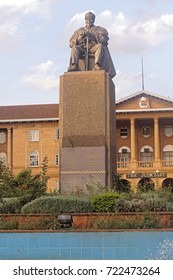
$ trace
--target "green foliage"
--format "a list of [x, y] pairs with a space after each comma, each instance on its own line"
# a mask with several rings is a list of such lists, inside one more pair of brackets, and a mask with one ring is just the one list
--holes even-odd
[[116, 212], [142, 212], [153, 211], [157, 212], [162, 211], [173, 211], [173, 205], [171, 201], [169, 201], [167, 197], [163, 195], [162, 191], [150, 191], [142, 193], [144, 192], [137, 193], [132, 195], [131, 199], [126, 198], [117, 200], [116, 202], [115, 209]]
[[121, 174], [113, 173], [113, 188], [115, 192], [120, 193], [129, 193], [131, 191], [131, 187], [130, 183], [126, 180], [121, 178], [122, 176]]
[[142, 192], [154, 191], [154, 185], [153, 185], [149, 182], [150, 183], [140, 184], [139, 183], [138, 189]]
[[0, 203], [0, 213], [3, 214], [9, 214], [20, 213], [23, 206], [25, 204], [29, 201], [30, 201], [30, 197], [19, 197], [15, 198], [11, 198], [7, 200], [5, 199], [4, 198], [3, 202]]
[[87, 184], [86, 183], [87, 195], [91, 197], [97, 194], [103, 193], [108, 189], [102, 185], [102, 184], [98, 182], [94, 182], [93, 178], [92, 177], [91, 175]]
[[19, 229], [22, 230], [55, 230], [60, 229], [60, 227], [57, 221], [57, 218], [55, 217], [46, 217], [42, 216], [36, 221], [29, 219], [25, 221], [25, 224], [21, 225], [19, 225]]
[[157, 218], [157, 217], [146, 215], [145, 215], [140, 218], [142, 219], [132, 219], [130, 220], [126, 218], [124, 221], [107, 220], [97, 221], [96, 224], [96, 228], [103, 229], [144, 229], [159, 228], [159, 221]]
[[11, 170], [7, 168], [0, 162], [0, 198], [5, 197], [11, 197], [16, 196], [15, 193], [16, 183], [14, 179], [14, 176]]
[[17, 220], [14, 218], [11, 220], [7, 220], [4, 218], [0, 218], [0, 230], [13, 230], [18, 229], [18, 225], [19, 225]]
[[68, 195], [62, 196], [64, 195], [58, 195], [60, 196], [55, 196], [41, 197], [37, 199], [36, 199], [29, 203], [23, 206], [21, 212], [30, 214], [33, 213], [48, 213], [52, 214], [67, 213], [73, 213], [78, 212], [76, 213], [85, 212], [92, 212], [92, 206], [89, 200], [85, 196], [84, 198], [75, 196], [73, 195]]
[[115, 201], [121, 197], [122, 196], [118, 194], [113, 192], [107, 192], [99, 194], [98, 194], [92, 197], [91, 202], [92, 200], [93, 208], [94, 212], [113, 212], [115, 208]]
[[48, 165], [48, 161], [47, 157], [45, 157], [42, 164], [41, 172], [35, 175], [32, 175], [31, 169], [25, 169], [20, 172], [15, 176], [8, 168], [1, 166], [0, 167], [0, 198], [9, 197], [20, 197], [24, 196], [26, 197], [30, 197], [30, 200], [34, 199], [41, 196], [46, 192], [47, 186], [48, 177], [46, 175]]

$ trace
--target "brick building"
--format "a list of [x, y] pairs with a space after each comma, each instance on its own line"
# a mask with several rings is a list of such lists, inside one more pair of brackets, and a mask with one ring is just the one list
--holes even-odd
[[138, 188], [140, 184], [148, 184], [152, 187], [157, 188], [161, 186], [173, 185], [173, 99], [163, 97], [146, 91], [140, 91], [116, 102], [116, 131], [117, 167], [119, 173], [123, 174], [123, 178], [131, 182], [133, 188]]
[[[155, 188], [171, 184], [173, 185], [173, 100], [168, 98], [145, 91], [141, 91], [121, 99], [116, 102], [116, 131], [117, 167], [118, 173], [121, 173], [124, 180], [131, 182], [133, 188], [138, 188], [139, 184], [149, 184]], [[48, 176], [50, 177], [48, 185], [49, 190], [53, 190], [58, 188], [59, 178], [59, 104], [42, 104], [40, 105], [0, 106], [0, 160], [15, 173], [25, 168], [31, 168], [33, 173], [39, 173], [44, 156], [48, 156]]]
[[45, 105], [32, 105], [10, 106], [0, 106], [0, 160], [15, 173], [16, 173], [25, 168], [31, 168], [33, 173], [34, 174], [40, 172], [41, 163], [46, 155], [48, 158], [48, 176], [50, 177], [48, 186], [51, 190], [58, 188], [59, 150], [59, 127], [58, 120], [59, 110], [58, 104], [47, 104]]

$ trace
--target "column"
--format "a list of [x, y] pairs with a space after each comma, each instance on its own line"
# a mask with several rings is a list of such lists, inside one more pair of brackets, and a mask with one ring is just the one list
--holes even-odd
[[135, 134], [136, 136], [135, 129], [135, 119], [130, 119], [131, 131], [131, 161], [135, 161], [136, 159], [136, 147]]
[[7, 130], [7, 165], [10, 170], [12, 166], [12, 141], [11, 132], [11, 128]]
[[155, 118], [154, 121], [154, 146], [155, 156], [154, 160], [160, 160], [160, 146], [159, 131], [158, 118]]

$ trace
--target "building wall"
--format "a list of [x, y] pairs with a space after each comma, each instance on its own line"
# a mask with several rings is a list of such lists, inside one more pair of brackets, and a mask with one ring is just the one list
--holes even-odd
[[[173, 103], [166, 100], [160, 99], [150, 95], [145, 95], [147, 99], [147, 108], [142, 108], [140, 105], [143, 93], [132, 98], [128, 98], [121, 102], [116, 104], [116, 152], [115, 157], [117, 157], [117, 172], [121, 174], [123, 178], [130, 182], [133, 188], [136, 189], [141, 179], [147, 177], [153, 181], [155, 188], [161, 187], [165, 181], [170, 179], [173, 186], [173, 158], [169, 161], [165, 163], [163, 156], [163, 150], [165, 146], [169, 145], [173, 148], [173, 134], [170, 136], [165, 136], [165, 126], [169, 126], [173, 127]], [[59, 126], [58, 119], [53, 121], [35, 121], [8, 121], [6, 122], [0, 121], [0, 134], [5, 131], [6, 137], [6, 142], [1, 143], [2, 139], [0, 135], [0, 154], [5, 153], [7, 156], [6, 161], [7, 167], [11, 168], [15, 174], [24, 168], [32, 168], [33, 174], [40, 172], [41, 168], [41, 163], [46, 155], [48, 158], [48, 175], [50, 178], [48, 182], [48, 189], [53, 191], [58, 188], [59, 178], [59, 168], [56, 164], [55, 160], [55, 156], [59, 151], [59, 141], [55, 139], [55, 131]], [[148, 162], [147, 161], [141, 162], [140, 154], [141, 150], [145, 146], [150, 147], [153, 151], [153, 160]], [[130, 153], [129, 161], [123, 162], [119, 162], [118, 157], [119, 150], [125, 147], [129, 148]], [[32, 151], [38, 152], [39, 158], [39, 166], [31, 167], [29, 161], [29, 156]], [[39, 130], [39, 137], [38, 141], [29, 141], [29, 130]], [[147, 138], [142, 135], [142, 128], [146, 126], [150, 127], [151, 132]], [[126, 137], [120, 137], [120, 128], [127, 127], [128, 132]], [[42, 115], [45, 115], [46, 110]]]
[[[117, 160], [118, 168], [118, 173], [122, 174], [122, 177], [130, 182], [133, 188], [137, 189], [141, 179], [145, 177], [152, 180], [155, 188], [162, 187], [167, 180], [173, 187], [173, 156], [171, 160], [165, 162], [163, 153], [163, 149], [169, 144], [172, 148], [172, 154], [173, 152], [173, 134], [168, 137], [165, 134], [165, 127], [169, 126], [173, 128], [173, 116], [172, 105], [171, 103], [154, 98], [148, 98], [148, 107], [144, 109], [139, 106], [141, 98], [141, 94], [139, 99], [138, 97], [123, 102], [117, 105], [116, 123], [117, 123], [116, 137], [117, 145], [117, 157], [118, 155], [118, 151], [123, 147], [127, 146], [130, 150], [131, 157], [128, 162], [122, 163]], [[143, 147], [150, 147], [153, 151], [153, 157], [152, 161], [141, 162], [140, 154]], [[142, 133], [142, 129], [145, 125], [151, 128], [151, 132], [148, 137], [144, 137]], [[128, 134], [126, 138], [120, 137], [120, 129], [124, 126], [128, 127]], [[170, 111], [166, 109], [170, 107]]]
[[[55, 190], [58, 186], [59, 170], [59, 166], [56, 166], [56, 160], [55, 156], [59, 151], [59, 141], [55, 139], [55, 130], [59, 127], [58, 122], [35, 122], [33, 123], [29, 122], [27, 123], [13, 123], [0, 125], [0, 130], [6, 129], [7, 136], [7, 140], [5, 144], [0, 144], [0, 153], [5, 152], [7, 155], [7, 166], [12, 169], [15, 174], [16, 174], [21, 170], [25, 168], [31, 168], [33, 174], [39, 173], [41, 170], [41, 165], [46, 155], [48, 158], [48, 172], [47, 174], [50, 178], [48, 184], [48, 190]], [[38, 152], [38, 166], [30, 167], [30, 153], [34, 151]], [[38, 141], [30, 141], [29, 136], [30, 130], [39, 130], [39, 137]]]

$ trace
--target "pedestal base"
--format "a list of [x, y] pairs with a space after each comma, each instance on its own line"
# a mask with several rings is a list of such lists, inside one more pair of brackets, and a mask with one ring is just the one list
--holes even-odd
[[113, 172], [116, 172], [115, 135], [115, 92], [114, 85], [108, 73], [104, 71], [83, 71], [79, 72], [74, 72], [66, 73], [61, 77], [60, 82], [60, 152], [60, 190], [63, 195], [81, 189], [85, 192], [85, 187], [91, 178], [95, 183], [101, 183], [103, 186], [112, 187], [112, 178]]

